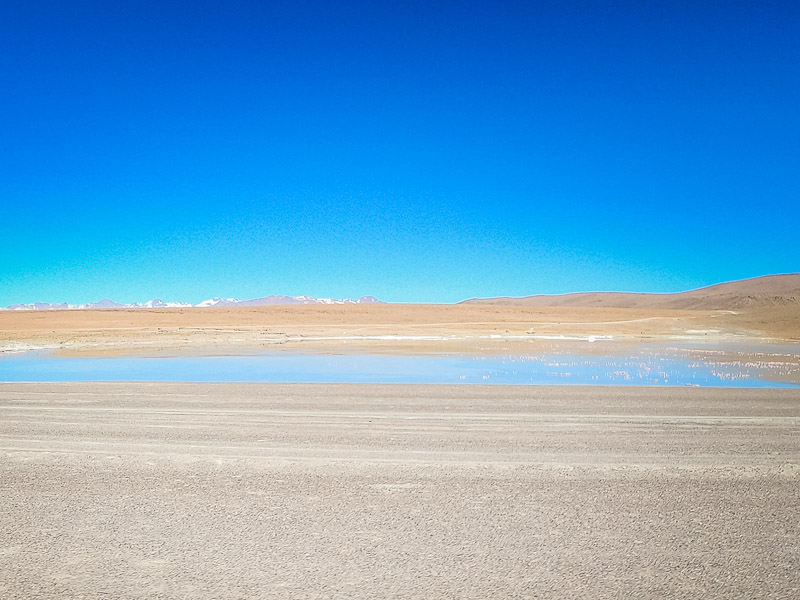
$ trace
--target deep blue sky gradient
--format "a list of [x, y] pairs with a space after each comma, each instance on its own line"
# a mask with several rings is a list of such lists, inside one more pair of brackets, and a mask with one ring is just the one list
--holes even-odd
[[592, 290], [677, 291], [728, 280], [800, 269], [800, 3], [793, 2], [201, 2], [6, 1], [0, 5], [0, 305], [36, 301], [89, 302], [105, 296], [127, 302], [155, 297], [196, 302], [215, 295], [249, 298], [272, 294], [354, 297], [369, 293], [389, 301], [456, 301], [470, 296], [519, 295]]

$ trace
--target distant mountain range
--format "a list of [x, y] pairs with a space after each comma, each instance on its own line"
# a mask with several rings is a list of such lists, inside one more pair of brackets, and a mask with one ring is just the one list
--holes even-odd
[[504, 297], [473, 299], [462, 302], [466, 304], [511, 305], [538, 307], [598, 307], [621, 308], [668, 309], [734, 310], [772, 306], [797, 306], [800, 313], [800, 274], [783, 274], [766, 276], [724, 283], [685, 292], [666, 294], [614, 292], [591, 292], [554, 295], [538, 295], [523, 297]]
[[40, 302], [25, 304], [15, 304], [1, 310], [70, 310], [93, 309], [138, 309], [171, 308], [212, 307], [243, 306], [300, 305], [333, 305], [356, 304], [368, 304], [383, 303], [373, 296], [364, 296], [355, 300], [344, 299], [317, 298], [309, 296], [299, 296], [295, 297], [280, 295], [273, 295], [249, 300], [240, 300], [233, 298], [213, 298], [196, 304], [176, 302], [165, 302], [159, 299], [155, 299], [145, 302], [139, 302], [127, 304], [118, 303], [109, 299], [104, 299], [94, 303], [76, 305], [65, 303], [46, 303]]
[[[735, 310], [773, 306], [786, 306], [800, 313], [800, 273], [791, 274], [773, 275], [723, 283], [685, 292], [662, 294], [658, 293], [588, 292], [554, 295], [536, 295], [523, 297], [472, 298], [460, 304], [513, 305], [537, 307], [591, 307], [665, 309]], [[160, 299], [124, 304], [105, 299], [95, 303], [76, 305], [65, 303], [47, 303], [15, 304], [1, 310], [67, 310], [90, 309], [141, 309], [250, 306], [295, 305], [339, 305], [384, 303], [373, 296], [364, 296], [355, 300], [323, 298], [304, 296], [273, 295], [247, 300], [232, 298], [212, 298], [196, 304], [176, 302], [165, 302]]]

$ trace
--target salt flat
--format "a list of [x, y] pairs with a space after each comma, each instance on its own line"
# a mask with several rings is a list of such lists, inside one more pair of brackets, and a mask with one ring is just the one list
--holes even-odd
[[553, 597], [586, 598], [796, 598], [800, 590], [800, 390], [749, 390], [559, 387], [107, 383], [0, 384], [0, 596], [10, 598], [292, 598]]

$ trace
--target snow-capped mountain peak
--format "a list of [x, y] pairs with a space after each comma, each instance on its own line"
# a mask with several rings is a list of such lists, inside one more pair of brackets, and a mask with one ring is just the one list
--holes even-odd
[[107, 298], [106, 298], [98, 302], [92, 303], [85, 306], [86, 308], [95, 309], [125, 308], [125, 305], [115, 302]]
[[226, 306], [233, 305], [237, 305], [240, 301], [235, 298], [221, 298], [217, 297], [217, 298], [208, 299], [193, 306], [200, 307]]
[[310, 296], [298, 296], [272, 295], [248, 300], [239, 300], [235, 298], [212, 298], [196, 304], [180, 302], [166, 302], [160, 299], [124, 304], [119, 303], [107, 298], [93, 303], [77, 305], [65, 303], [44, 303], [40, 302], [24, 304], [15, 304], [1, 310], [64, 310], [97, 309], [109, 310], [114, 309], [150, 309], [204, 307], [247, 306], [293, 305], [329, 305], [379, 303], [383, 302], [372, 296], [364, 296], [356, 300], [347, 299], [318, 298]]

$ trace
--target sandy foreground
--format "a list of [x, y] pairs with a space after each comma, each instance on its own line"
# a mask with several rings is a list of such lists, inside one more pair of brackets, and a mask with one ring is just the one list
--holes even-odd
[[237, 354], [270, 350], [306, 350], [330, 352], [460, 352], [465, 353], [545, 352], [562, 349], [586, 352], [603, 344], [618, 346], [650, 341], [673, 340], [719, 343], [749, 341], [800, 344], [800, 312], [794, 304], [737, 311], [588, 307], [528, 307], [524, 306], [379, 304], [373, 305], [288, 306], [130, 310], [0, 311], [0, 352], [45, 348], [68, 354], [159, 354], [218, 353]]
[[125, 383], [4, 384], [0, 388], [0, 598], [797, 598], [800, 594], [800, 390], [747, 390], [640, 388]]

